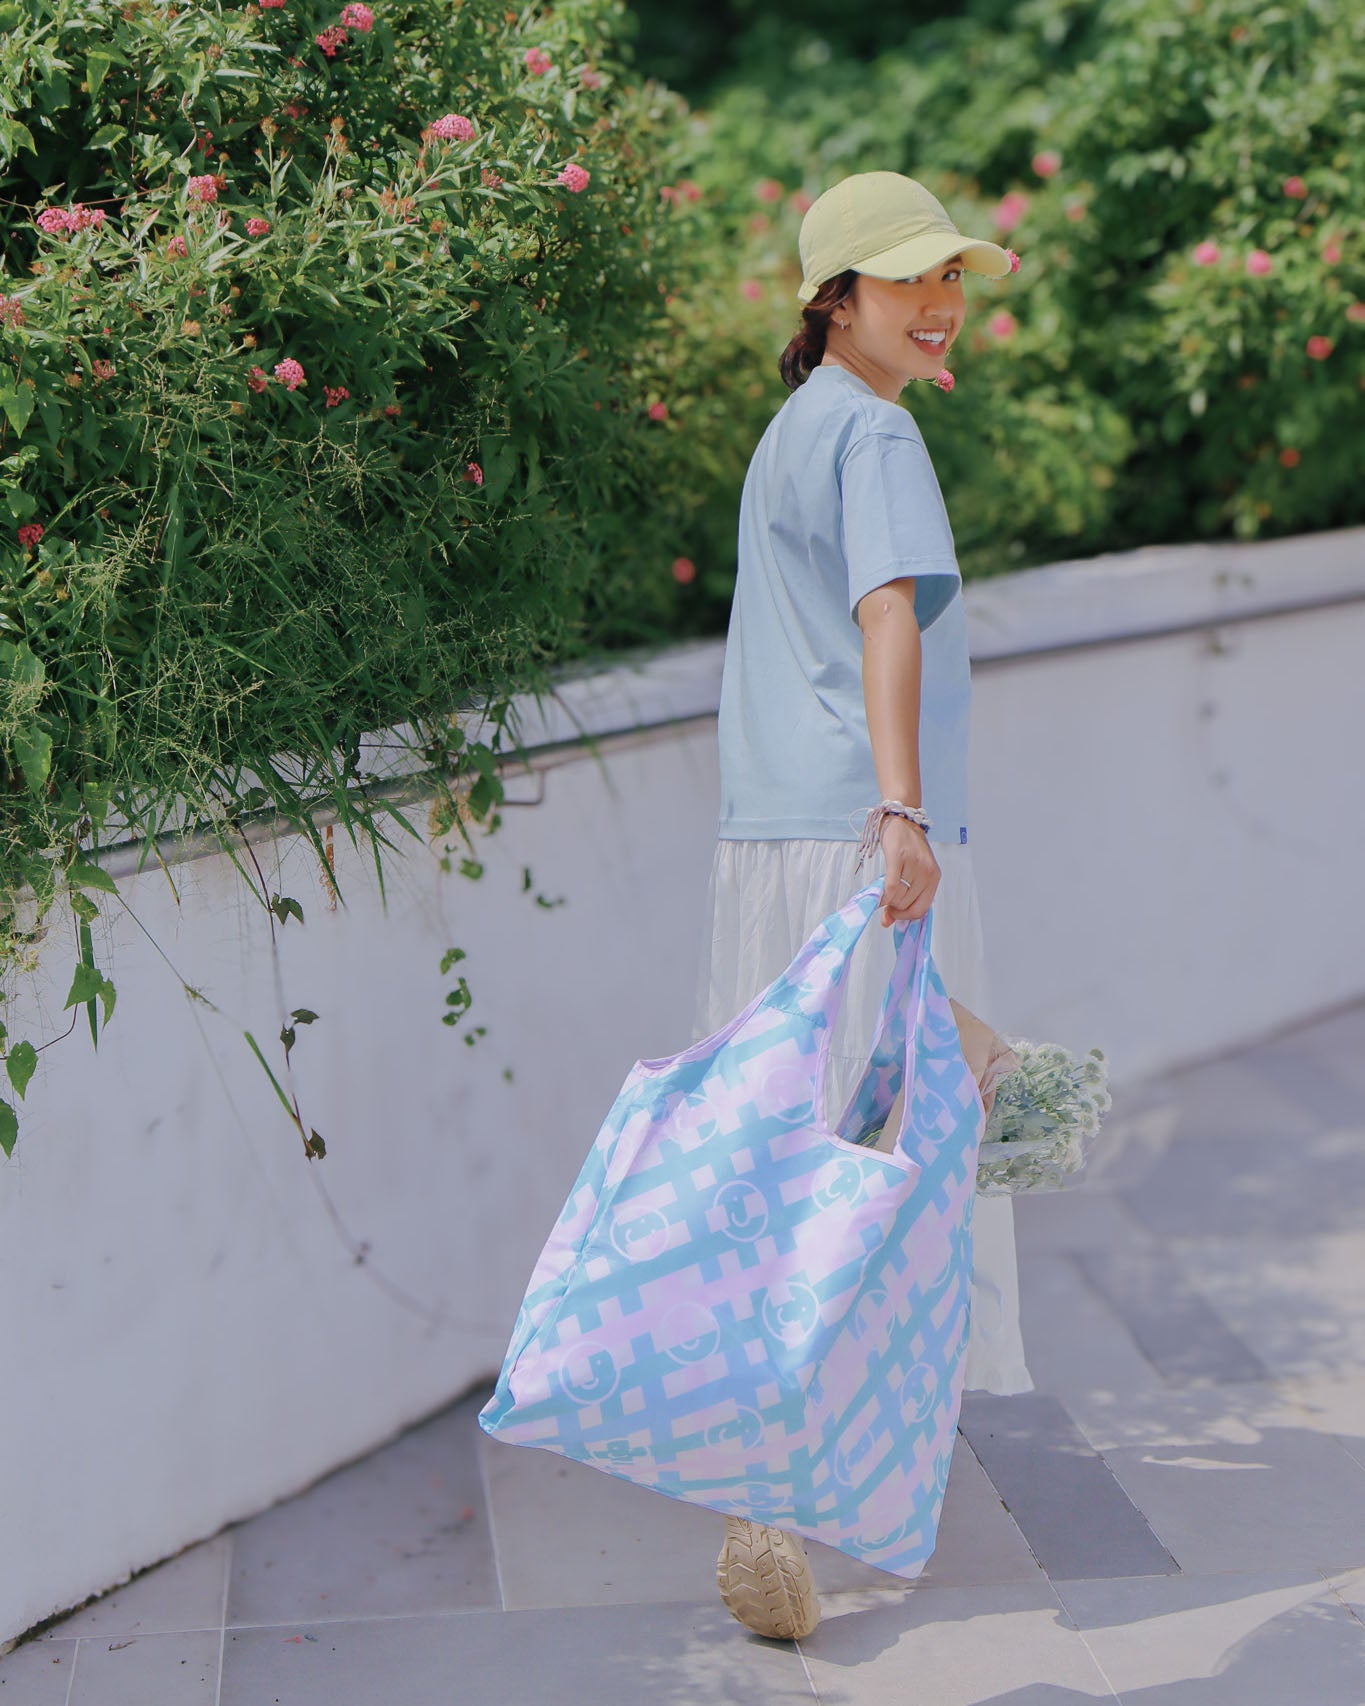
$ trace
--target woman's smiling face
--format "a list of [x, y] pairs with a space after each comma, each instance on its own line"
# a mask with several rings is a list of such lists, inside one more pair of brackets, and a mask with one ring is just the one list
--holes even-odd
[[[827, 339], [827, 355], [858, 374], [890, 401], [912, 380], [935, 378], [966, 319], [964, 272], [960, 257], [956, 256], [913, 278], [890, 280], [859, 273], [851, 295], [834, 312]], [[938, 341], [926, 341], [913, 335], [917, 332], [942, 334]]]

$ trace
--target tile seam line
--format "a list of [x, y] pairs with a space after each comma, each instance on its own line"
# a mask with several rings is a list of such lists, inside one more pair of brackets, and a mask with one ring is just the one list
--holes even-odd
[[811, 1691], [811, 1695], [817, 1706], [823, 1706], [821, 1695], [810, 1670], [809, 1664], [801, 1640], [797, 1639], [794, 1643], [807, 1683]]
[[1340, 1574], [1341, 1572], [1329, 1572], [1322, 1567], [1318, 1567], [1318, 1574], [1322, 1577], [1330, 1595], [1338, 1601], [1352, 1618], [1358, 1623], [1365, 1627], [1365, 1617], [1344, 1597], [1336, 1583], [1332, 1579], [1332, 1574]]
[[508, 1608], [504, 1586], [494, 1507], [483, 1432], [475, 1420], [476, 1437], [473, 1444], [486, 1515], [500, 1612], [506, 1613]]
[[65, 1698], [64, 1706], [70, 1706], [77, 1669], [82, 1638], [77, 1637], [73, 1648], [71, 1670], [68, 1682], [68, 1687]]
[[[543, 1616], [558, 1612], [593, 1614], [619, 1611], [670, 1608], [681, 1610], [714, 1609], [712, 1599], [649, 1599], [645, 1600], [578, 1604], [534, 1605], [513, 1607], [483, 1606], [464, 1608], [433, 1608], [415, 1611], [387, 1613], [367, 1613], [344, 1617], [318, 1618], [299, 1618], [291, 1621], [227, 1624], [227, 1631], [235, 1634], [284, 1629], [329, 1629], [348, 1625], [410, 1621], [423, 1618], [459, 1619], [463, 1618]], [[866, 1593], [897, 1594], [896, 1589], [849, 1588], [822, 1592], [822, 1601]], [[208, 1631], [159, 1631], [136, 1639], [156, 1640], [187, 1633]], [[936, 1590], [927, 1584], [921, 1589], [908, 1590], [916, 1592], [957, 1591], [948, 1587]], [[966, 1584], [988, 1589], [1000, 1583]]]
[[1044, 1573], [1048, 1588], [1052, 1594], [1064, 1623], [1078, 1638], [1110, 1693], [1111, 1700], [1122, 1706], [1122, 1696], [1110, 1678], [1099, 1657], [1089, 1643], [1084, 1632], [1051, 1578]]
[[229, 1529], [225, 1554], [219, 1624], [220, 1642], [214, 1700], [214, 1706], [221, 1706], [222, 1687], [226, 1637], [227, 1616], [233, 1560], [235, 1556], [236, 1531]]

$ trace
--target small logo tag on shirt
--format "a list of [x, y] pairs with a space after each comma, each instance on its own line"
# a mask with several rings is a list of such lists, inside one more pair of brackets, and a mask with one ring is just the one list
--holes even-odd
[[966, 844], [968, 838], [966, 826], [960, 826], [960, 844]]

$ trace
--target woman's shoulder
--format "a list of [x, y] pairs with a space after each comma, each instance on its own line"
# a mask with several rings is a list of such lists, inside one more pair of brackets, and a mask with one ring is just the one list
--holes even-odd
[[815, 370], [800, 389], [811, 393], [809, 401], [819, 413], [827, 416], [838, 440], [838, 449], [841, 456], [857, 441], [869, 437], [888, 436], [906, 439], [925, 449], [923, 436], [916, 418], [899, 402], [888, 401], [847, 370], [836, 366], [825, 366]]

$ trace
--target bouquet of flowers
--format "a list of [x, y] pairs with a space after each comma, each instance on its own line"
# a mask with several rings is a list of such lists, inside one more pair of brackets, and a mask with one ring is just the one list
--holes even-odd
[[1102, 1050], [1093, 1047], [1081, 1061], [1062, 1045], [1001, 1036], [956, 1001], [952, 1001], [966, 1057], [978, 1079], [987, 1116], [978, 1156], [977, 1191], [986, 1195], [1013, 1194], [1029, 1190], [1062, 1189], [1082, 1170], [1089, 1147], [1113, 1101], [1107, 1087], [1107, 1062]]

